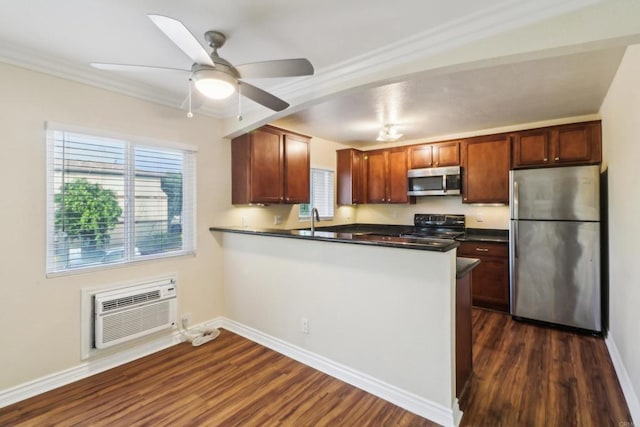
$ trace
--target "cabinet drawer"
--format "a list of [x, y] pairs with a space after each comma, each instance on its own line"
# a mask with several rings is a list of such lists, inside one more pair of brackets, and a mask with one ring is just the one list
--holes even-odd
[[472, 242], [461, 242], [458, 252], [458, 256], [478, 257], [485, 256], [508, 257], [508, 245], [505, 243], [494, 243]]

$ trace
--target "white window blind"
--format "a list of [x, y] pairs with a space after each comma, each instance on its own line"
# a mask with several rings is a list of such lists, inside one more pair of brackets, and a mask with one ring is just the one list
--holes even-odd
[[301, 204], [299, 207], [299, 219], [310, 218], [312, 208], [317, 208], [321, 218], [328, 219], [332, 219], [334, 215], [334, 202], [335, 198], [334, 191], [334, 172], [330, 170], [311, 168], [310, 191], [310, 204]]
[[158, 147], [129, 140], [104, 137], [56, 129], [47, 129], [48, 163], [47, 216], [47, 273], [53, 273], [132, 262], [138, 260], [185, 254], [194, 251], [195, 191], [195, 153], [191, 150]]

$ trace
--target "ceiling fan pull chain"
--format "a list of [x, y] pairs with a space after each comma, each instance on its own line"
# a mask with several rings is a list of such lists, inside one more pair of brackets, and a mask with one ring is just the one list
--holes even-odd
[[193, 79], [189, 78], [188, 83], [188, 109], [187, 118], [193, 118], [192, 107], [192, 80]]
[[242, 87], [241, 82], [238, 81], [238, 117], [237, 115], [238, 121], [242, 121], [243, 117], [242, 116]]

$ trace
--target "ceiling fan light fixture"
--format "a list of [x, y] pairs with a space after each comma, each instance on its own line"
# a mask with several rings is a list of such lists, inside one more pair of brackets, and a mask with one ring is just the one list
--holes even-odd
[[394, 125], [390, 124], [386, 124], [380, 131], [376, 140], [379, 141], [386, 142], [395, 141], [401, 138], [404, 134], [399, 133], [397, 129]]
[[223, 72], [212, 69], [201, 69], [194, 72], [192, 79], [197, 90], [205, 96], [209, 98], [218, 100], [225, 99], [232, 95], [236, 89], [236, 82], [233, 77]]

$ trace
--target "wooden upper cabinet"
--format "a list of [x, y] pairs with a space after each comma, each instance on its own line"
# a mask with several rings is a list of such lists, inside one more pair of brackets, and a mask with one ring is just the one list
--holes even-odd
[[433, 166], [433, 152], [431, 144], [425, 144], [423, 145], [411, 146], [408, 148], [409, 156], [409, 168], [412, 169], [428, 168]]
[[463, 203], [502, 203], [507, 204], [509, 199], [510, 142], [507, 135], [493, 135], [473, 138], [464, 141], [461, 145], [461, 162], [463, 178]]
[[368, 151], [364, 156], [366, 172], [367, 188], [367, 203], [386, 203], [387, 201], [386, 179], [387, 175], [387, 154], [385, 150]]
[[447, 142], [417, 145], [408, 147], [409, 169], [414, 169], [434, 167], [457, 166], [460, 164], [460, 141], [449, 141]]
[[232, 204], [262, 203], [267, 204], [290, 203], [307, 203], [309, 199], [309, 177], [310, 173], [309, 138], [270, 126], [264, 126], [247, 134], [232, 139]]
[[521, 167], [538, 165], [542, 165], [549, 162], [550, 154], [550, 132], [546, 129], [537, 129], [539, 130], [520, 132], [512, 136], [513, 152], [514, 167], [518, 166]]
[[364, 192], [365, 190], [365, 182], [363, 162], [364, 152], [354, 149], [345, 149], [336, 151], [337, 159], [337, 205], [347, 205], [360, 204], [365, 202]]
[[552, 140], [552, 153], [554, 162], [563, 164], [574, 163], [601, 163], [601, 127], [600, 122], [592, 122], [587, 124], [580, 124], [560, 126], [554, 130]]
[[455, 166], [460, 165], [460, 141], [451, 141], [448, 142], [433, 144], [433, 150], [434, 166], [438, 167]]
[[514, 133], [512, 136], [513, 146], [513, 169], [550, 166], [588, 164], [596, 164], [601, 162], [601, 125], [598, 121], [556, 126]]
[[284, 189], [283, 193], [284, 197], [284, 202], [289, 204], [298, 203], [308, 203], [310, 198], [310, 167], [309, 142], [307, 138], [292, 134], [284, 134], [283, 138], [284, 152]]
[[388, 158], [387, 193], [387, 202], [392, 203], [406, 203], [409, 201], [408, 194], [408, 180], [407, 176], [408, 164], [408, 159], [407, 150], [404, 148], [398, 148], [394, 149], [389, 149], [387, 154]]
[[397, 148], [369, 151], [364, 154], [366, 175], [366, 203], [406, 203], [410, 200], [407, 194], [407, 172], [408, 164], [407, 149], [403, 148]]

